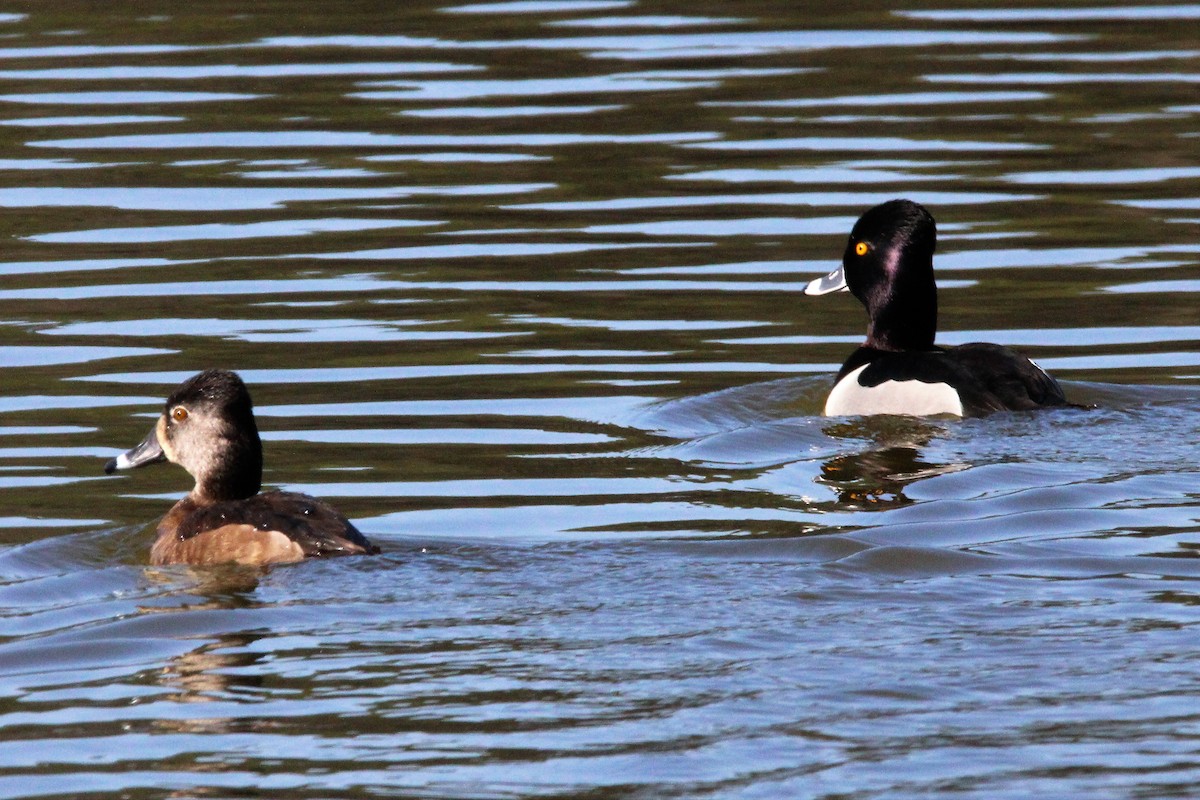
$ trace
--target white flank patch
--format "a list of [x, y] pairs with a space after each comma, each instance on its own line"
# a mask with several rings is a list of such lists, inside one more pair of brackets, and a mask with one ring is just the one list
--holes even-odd
[[944, 383], [927, 383], [915, 380], [901, 381], [888, 380], [874, 387], [865, 387], [859, 384], [858, 377], [870, 365], [863, 365], [848, 374], [837, 383], [829, 395], [824, 410], [825, 416], [847, 416], [887, 414], [917, 416], [946, 414], [963, 417], [962, 402], [956, 390]]

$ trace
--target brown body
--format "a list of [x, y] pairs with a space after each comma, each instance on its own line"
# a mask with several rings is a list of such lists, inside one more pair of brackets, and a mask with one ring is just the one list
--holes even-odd
[[379, 553], [378, 548], [371, 545], [349, 521], [326, 503], [306, 495], [272, 490], [243, 500], [203, 503], [190, 495], [176, 503], [159, 524], [150, 555], [151, 563], [161, 565], [182, 563], [204, 565], [231, 563], [250, 565], [294, 562], [310, 557]]
[[141, 444], [106, 464], [106, 473], [164, 460], [182, 465], [197, 480], [194, 489], [174, 506], [160, 522], [150, 556], [152, 564], [227, 564], [261, 565], [299, 561], [307, 558], [380, 552], [348, 520], [329, 505], [308, 495], [279, 491], [261, 492], [262, 452], [249, 394], [241, 379], [234, 373], [210, 369], [195, 376], [174, 390], [154, 428]]
[[151, 548], [150, 560], [153, 565], [183, 564], [210, 565], [230, 563], [246, 565], [260, 565], [301, 561], [305, 556], [300, 546], [278, 531], [261, 531], [246, 524], [229, 524], [189, 539], [180, 539], [171, 526], [171, 514], [159, 525], [157, 537]]

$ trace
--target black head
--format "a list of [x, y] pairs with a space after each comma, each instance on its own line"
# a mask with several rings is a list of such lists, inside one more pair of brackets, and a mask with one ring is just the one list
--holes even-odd
[[936, 245], [936, 223], [924, 206], [908, 200], [898, 199], [877, 206], [864, 213], [853, 227], [842, 260], [846, 287], [867, 307], [870, 320], [866, 345], [885, 350], [925, 350], [933, 348], [937, 321], [937, 299], [932, 260]]
[[109, 463], [105, 471], [134, 467], [164, 459], [181, 465], [197, 480], [193, 494], [212, 500], [239, 499], [256, 495], [261, 487], [262, 451], [248, 390], [237, 374], [221, 370], [206, 370], [187, 380], [172, 392], [155, 427], [141, 444]]

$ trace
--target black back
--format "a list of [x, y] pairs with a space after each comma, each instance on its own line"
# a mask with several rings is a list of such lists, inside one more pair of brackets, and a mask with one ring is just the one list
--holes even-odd
[[1068, 405], [1057, 381], [1026, 358], [1003, 346], [987, 343], [970, 343], [955, 348], [896, 352], [860, 346], [847, 360], [839, 373], [838, 379], [867, 363], [866, 369], [857, 377], [860, 385], [871, 387], [890, 381], [916, 380], [927, 383], [944, 383], [958, 391], [966, 416], [977, 416], [1001, 410], [1027, 410], [1041, 407]]

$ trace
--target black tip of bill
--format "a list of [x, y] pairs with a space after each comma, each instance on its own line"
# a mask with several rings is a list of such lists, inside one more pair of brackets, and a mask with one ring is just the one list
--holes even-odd
[[115, 471], [134, 468], [166, 459], [165, 453], [157, 437], [157, 429], [152, 429], [140, 444], [105, 463], [104, 470], [106, 474], [111, 474]]

